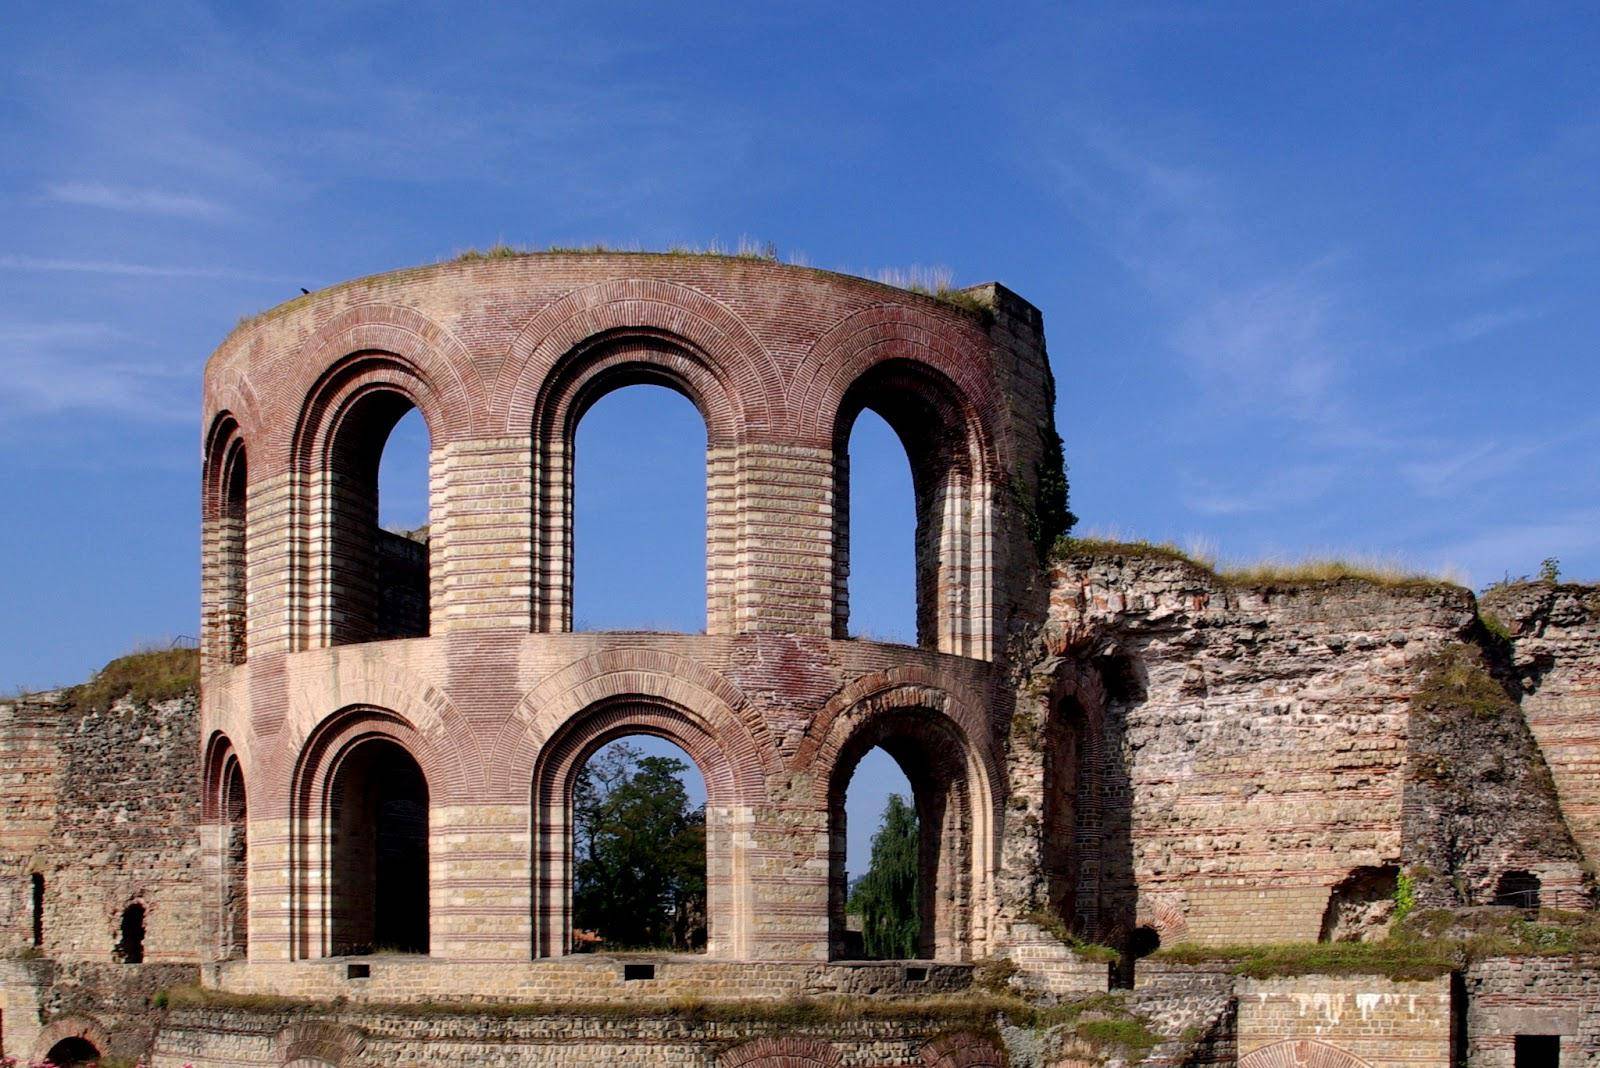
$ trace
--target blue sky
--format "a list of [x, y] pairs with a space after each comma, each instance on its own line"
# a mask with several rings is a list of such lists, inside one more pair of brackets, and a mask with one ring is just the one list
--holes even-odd
[[[287, 4], [8, 5], [0, 21], [0, 473], [11, 513], [0, 527], [0, 687], [71, 682], [132, 645], [197, 630], [198, 375], [206, 355], [239, 318], [311, 288], [492, 243], [731, 243], [748, 234], [815, 265], [857, 271], [946, 265], [960, 284], [1000, 279], [1043, 309], [1060, 392], [1059, 415], [1082, 529], [1199, 544], [1232, 559], [1334, 552], [1385, 556], [1481, 585], [1558, 556], [1568, 576], [1600, 578], [1600, 68], [1600, 16], [1582, 4], [1094, 4], [890, 5], [493, 5]], [[613, 483], [579, 501], [599, 543], [579, 556], [579, 608], [600, 626], [633, 614], [695, 626], [695, 561], [662, 561], [662, 602], [616, 599], [639, 582], [606, 585], [607, 524], [683, 522], [682, 510], [641, 508]], [[660, 492], [696, 479], [693, 413], [619, 394], [591, 415], [619, 433], [584, 432], [579, 462], [639, 476], [641, 455], [664, 465], [632, 485]], [[878, 566], [861, 529], [857, 569], [888, 577], [856, 598], [869, 630], [904, 628], [892, 515]]]

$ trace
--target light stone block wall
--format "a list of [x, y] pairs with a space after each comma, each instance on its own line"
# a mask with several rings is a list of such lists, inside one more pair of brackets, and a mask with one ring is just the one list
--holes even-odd
[[1291, 1068], [1313, 1063], [1321, 1068], [1452, 1068], [1450, 979], [1446, 977], [1420, 982], [1397, 982], [1379, 977], [1306, 976], [1263, 980], [1240, 979], [1237, 984], [1237, 1046], [1240, 1068]]

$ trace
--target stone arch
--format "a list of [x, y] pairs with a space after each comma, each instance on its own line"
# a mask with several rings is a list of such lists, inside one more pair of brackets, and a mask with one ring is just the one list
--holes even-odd
[[1102, 868], [1104, 709], [1103, 694], [1098, 674], [1064, 662], [1057, 672], [1045, 706], [1043, 728], [1039, 736], [1041, 765], [1040, 860], [1046, 908], [1077, 932], [1089, 938], [1098, 935], [1101, 920], [1100, 895]]
[[921, 1047], [919, 1063], [927, 1068], [1006, 1068], [1008, 1061], [1002, 1047], [991, 1038], [971, 1032], [956, 1032], [935, 1038]]
[[621, 279], [596, 284], [571, 293], [538, 312], [512, 342], [494, 392], [504, 399], [505, 433], [533, 435], [533, 629], [540, 633], [572, 629], [572, 528], [574, 439], [579, 420], [594, 402], [612, 390], [639, 383], [662, 385], [686, 396], [702, 414], [707, 432], [707, 630], [723, 633], [733, 626], [733, 555], [741, 541], [737, 494], [725, 491], [738, 482], [738, 443], [770, 433], [785, 392], [776, 364], [740, 320], [722, 304], [684, 285], [660, 280]]
[[910, 461], [917, 516], [916, 553], [918, 642], [947, 653], [986, 658], [992, 657], [995, 628], [992, 566], [994, 480], [996, 476], [992, 437], [984, 418], [994, 408], [992, 383], [981, 373], [988, 342], [975, 336], [966, 347], [946, 340], [948, 324], [897, 305], [877, 305], [845, 319], [816, 342], [797, 381], [807, 392], [798, 410], [808, 423], [801, 428], [801, 440], [819, 439], [833, 454], [833, 552], [834, 637], [848, 637], [849, 513], [848, 438], [859, 414], [868, 408], [878, 413], [898, 435]]
[[818, 1039], [784, 1036], [767, 1036], [748, 1041], [724, 1051], [716, 1060], [717, 1068], [841, 1068], [843, 1062], [831, 1043]]
[[74, 1039], [78, 1039], [88, 1043], [103, 1057], [110, 1047], [110, 1034], [96, 1021], [86, 1016], [66, 1016], [51, 1022], [40, 1031], [33, 1045], [29, 1062], [42, 1062], [48, 1059], [51, 1050], [60, 1043]]
[[1239, 1068], [1371, 1068], [1370, 1063], [1340, 1048], [1318, 1041], [1306, 1039], [1296, 1039], [1277, 1042], [1257, 1049], [1239, 1058]]
[[385, 708], [345, 707], [326, 718], [305, 740], [290, 785], [291, 952], [301, 960], [333, 954], [335, 912], [333, 867], [337, 861], [332, 845], [336, 785], [352, 757], [374, 744], [396, 747], [418, 768], [428, 810], [442, 803], [435, 783], [446, 777], [453, 762], [406, 718]]
[[535, 956], [556, 956], [572, 952], [572, 795], [579, 771], [602, 745], [627, 735], [644, 734], [661, 738], [681, 748], [696, 765], [706, 785], [707, 955], [717, 957], [745, 956], [753, 921], [748, 902], [735, 883], [735, 873], [749, 868], [744, 853], [753, 804], [759, 799], [759, 757], [747, 737], [729, 737], [695, 708], [657, 696], [619, 695], [592, 703], [558, 727], [541, 749], [532, 771]]
[[298, 1066], [324, 1066], [336, 1068], [359, 1057], [365, 1047], [366, 1036], [363, 1031], [352, 1025], [321, 1020], [311, 1020], [291, 1024], [279, 1031], [274, 1042], [278, 1058], [287, 1068]]
[[825, 706], [792, 763], [815, 768], [815, 802], [829, 814], [829, 907], [830, 955], [844, 952], [845, 852], [844, 802], [846, 789], [861, 758], [873, 747], [881, 747], [895, 759], [912, 785], [920, 830], [922, 934], [920, 955], [937, 959], [970, 959], [987, 941], [985, 922], [996, 853], [994, 841], [998, 772], [984, 747], [988, 735], [981, 714], [954, 701], [949, 693], [918, 679], [916, 669], [899, 669], [854, 683]]
[[247, 656], [248, 604], [248, 460], [245, 438], [237, 418], [226, 409], [216, 416], [206, 436], [202, 485], [202, 538], [204, 545], [202, 578], [204, 657], [208, 667], [243, 663]]

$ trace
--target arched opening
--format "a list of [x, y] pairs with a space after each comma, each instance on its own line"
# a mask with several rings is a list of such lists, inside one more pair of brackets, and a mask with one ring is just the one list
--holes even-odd
[[1089, 740], [1085, 712], [1076, 698], [1069, 696], [1057, 702], [1045, 724], [1043, 735], [1042, 832], [1042, 862], [1048, 910], [1080, 935], [1086, 932], [1078, 901], [1086, 813], [1083, 805], [1087, 785], [1085, 773]]
[[1524, 870], [1510, 870], [1501, 874], [1496, 883], [1493, 905], [1529, 909], [1539, 909], [1541, 902], [1541, 881], [1536, 875]]
[[[910, 465], [915, 522], [911, 556], [914, 562], [917, 644], [966, 656], [988, 657], [993, 626], [987, 557], [987, 502], [981, 489], [981, 461], [972, 426], [952, 386], [930, 369], [905, 360], [889, 360], [876, 365], [850, 387], [839, 406], [834, 429], [834, 636], [842, 639], [852, 634], [852, 572], [864, 569], [852, 561], [853, 543], [873, 532], [875, 525], [852, 520], [852, 445], [856, 426], [863, 411], [875, 412], [897, 437]], [[879, 431], [864, 427], [863, 445], [877, 441]]]
[[225, 768], [220, 814], [224, 822], [223, 855], [223, 955], [225, 959], [242, 959], [248, 957], [248, 809], [242, 769], [237, 759], [230, 759]]
[[[580, 802], [580, 774], [600, 749], [622, 738], [634, 746], [652, 745], [648, 754], [683, 759], [663, 742], [682, 751], [704, 784], [704, 817], [700, 834], [679, 822], [678, 846], [689, 854], [680, 869], [692, 873], [694, 848], [702, 848], [705, 891], [705, 953], [715, 957], [743, 956], [751, 927], [747, 899], [737, 892], [737, 873], [747, 862], [749, 798], [757, 786], [752, 766], [759, 761], [747, 736], [721, 733], [732, 728], [724, 722], [715, 727], [697, 712], [660, 698], [621, 695], [599, 700], [565, 721], [542, 747], [533, 769], [534, 957], [565, 956], [581, 946], [574, 934], [574, 861], [589, 855], [590, 845], [575, 843], [574, 807]], [[684, 800], [658, 775], [658, 789], [638, 790], [631, 800], [645, 807], [660, 805], [662, 826], [671, 828]], [[696, 777], [687, 768], [682, 774], [691, 807], [695, 800]], [[724, 746], [736, 746], [738, 764]]]
[[422, 954], [429, 952], [428, 787], [420, 766], [402, 746], [382, 737], [363, 740], [343, 755], [333, 775], [329, 791], [331, 876], [330, 880], [331, 946], [332, 955], [356, 955], [379, 951]]
[[247, 455], [237, 422], [229, 416], [221, 417], [213, 429], [207, 449], [206, 491], [210, 569], [210, 628], [211, 656], [225, 664], [243, 663], [247, 656], [248, 571], [247, 548], [247, 498], [248, 470]]
[[868, 409], [855, 418], [844, 463], [849, 495], [847, 510], [836, 526], [847, 582], [848, 636], [911, 645], [918, 641], [917, 501], [905, 448], [882, 417]]
[[845, 839], [845, 929], [839, 955], [846, 959], [902, 959], [919, 957], [922, 937], [920, 829], [912, 785], [893, 757], [881, 747], [874, 747], [863, 756], [845, 792], [842, 832]]
[[35, 872], [30, 875], [31, 919], [32, 945], [36, 948], [41, 948], [44, 943], [44, 919], [45, 879], [42, 873]]
[[119, 926], [119, 935], [115, 950], [116, 957], [124, 963], [133, 964], [143, 963], [145, 955], [145, 908], [142, 903], [134, 902], [125, 907], [121, 915]]
[[627, 735], [601, 746], [581, 765], [572, 790], [573, 949], [580, 952], [637, 949], [663, 949], [681, 952], [703, 952], [707, 939], [706, 798], [704, 780], [689, 755], [673, 743], [648, 735]]
[[330, 645], [426, 636], [430, 627], [429, 505], [429, 433], [425, 421], [409, 397], [393, 389], [375, 389], [357, 395], [338, 416], [328, 451], [326, 492], [328, 524], [325, 560]]
[[69, 1037], [57, 1042], [49, 1048], [46, 1059], [51, 1064], [61, 1068], [81, 1068], [98, 1064], [102, 1053], [93, 1044], [83, 1037]]
[[[829, 781], [830, 860], [829, 910], [830, 956], [844, 960], [853, 946], [847, 916], [850, 888], [846, 880], [849, 838], [847, 802], [850, 786], [870, 751], [880, 749], [897, 765], [910, 791], [910, 809], [914, 813], [916, 910], [914, 959], [962, 960], [970, 955], [974, 815], [965, 741], [950, 722], [928, 709], [895, 709], [879, 712], [854, 732], [841, 747]], [[897, 830], [902, 836], [907, 828], [903, 821]]]
[[573, 630], [705, 631], [707, 619], [707, 433], [700, 411], [681, 392], [660, 385], [640, 384], [612, 390], [579, 414], [573, 446]]

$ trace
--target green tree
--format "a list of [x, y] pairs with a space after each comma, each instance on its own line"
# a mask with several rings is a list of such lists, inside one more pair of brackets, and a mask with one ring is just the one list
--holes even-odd
[[691, 807], [681, 776], [689, 765], [674, 758], [645, 756], [627, 743], [616, 743], [600, 751], [582, 770], [574, 788], [574, 927], [598, 933], [612, 947], [696, 949], [705, 943], [705, 808]]
[[864, 954], [869, 959], [909, 959], [919, 956], [920, 917], [918, 876], [919, 862], [919, 833], [916, 811], [899, 794], [890, 794], [879, 828], [873, 837], [869, 870], [852, 888], [847, 904], [847, 912], [862, 917]]

